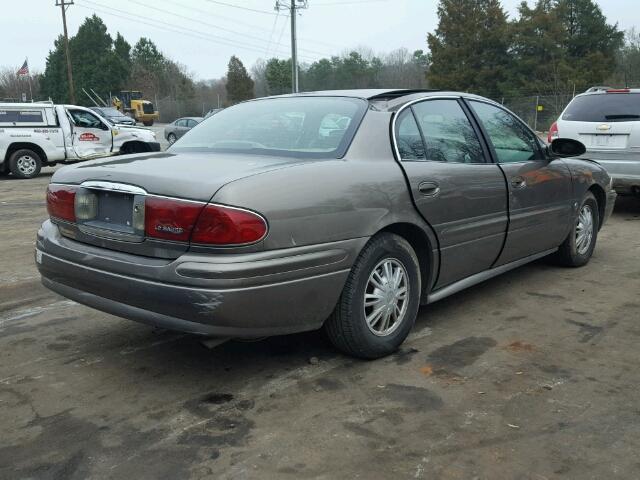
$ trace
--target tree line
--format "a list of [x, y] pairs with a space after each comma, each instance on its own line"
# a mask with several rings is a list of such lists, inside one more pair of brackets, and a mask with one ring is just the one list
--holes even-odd
[[[622, 33], [617, 25], [609, 23], [594, 0], [537, 0], [532, 5], [522, 1], [515, 17], [510, 19], [500, 0], [440, 0], [438, 6], [438, 25], [434, 31], [426, 35], [425, 50], [400, 49], [384, 54], [377, 54], [365, 48], [299, 65], [300, 86], [303, 91], [354, 88], [429, 88], [469, 91], [496, 99], [530, 95], [557, 95], [583, 91], [590, 86], [604, 84], [619, 86], [640, 84], [640, 35], [634, 30]], [[94, 15], [85, 20], [74, 37], [69, 40], [77, 95], [79, 103], [90, 104], [89, 98], [82, 98], [82, 88], [92, 88], [103, 96], [125, 89], [141, 90], [146, 98], [159, 100], [161, 110], [168, 105], [177, 106], [176, 114], [198, 114], [211, 107], [230, 105], [250, 98], [291, 92], [291, 60], [275, 58], [259, 60], [247, 70], [237, 55], [230, 58], [224, 78], [196, 82], [186, 67], [166, 57], [149, 38], [141, 38], [132, 46], [118, 33], [112, 38], [101, 18]], [[44, 73], [33, 77], [34, 96], [68, 102], [65, 60], [62, 37], [58, 37], [48, 55]], [[13, 96], [24, 87], [12, 71], [0, 71], [0, 98]]]

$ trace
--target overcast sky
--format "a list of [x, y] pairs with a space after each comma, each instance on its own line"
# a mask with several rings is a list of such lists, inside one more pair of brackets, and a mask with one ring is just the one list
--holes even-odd
[[[236, 53], [248, 68], [259, 58], [288, 57], [290, 46], [289, 19], [274, 11], [275, 0], [75, 0], [75, 5], [68, 8], [69, 35], [74, 35], [85, 17], [95, 13], [103, 19], [112, 35], [119, 31], [132, 45], [142, 36], [150, 37], [167, 56], [184, 64], [199, 79], [215, 78], [224, 75], [229, 57]], [[437, 0], [309, 0], [309, 9], [301, 11], [298, 21], [299, 51], [302, 62], [310, 62], [321, 57], [339, 54], [350, 48], [366, 46], [380, 53], [403, 47], [413, 50], [426, 47], [426, 33], [434, 30], [437, 24]], [[14, 1], [2, 0], [0, 30], [4, 46], [0, 50], [0, 66], [18, 68], [27, 56], [32, 71], [44, 71], [46, 57], [62, 27], [60, 8], [55, 8], [55, 0], [28, 0]], [[599, 4], [610, 22], [617, 22], [622, 30], [640, 25], [640, 0], [599, 0]], [[503, 0], [503, 4], [512, 17], [520, 0]]]

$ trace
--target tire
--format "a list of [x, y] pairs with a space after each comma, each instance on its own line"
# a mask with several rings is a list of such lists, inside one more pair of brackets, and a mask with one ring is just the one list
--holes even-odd
[[153, 126], [154, 122], [153, 120], [148, 120], [150, 121], [145, 121], [144, 120], [143, 125], [148, 127]]
[[170, 145], [172, 145], [176, 142], [177, 138], [175, 134], [171, 133], [167, 136], [167, 139]]
[[560, 246], [556, 256], [557, 261], [562, 265], [569, 267], [580, 267], [586, 265], [589, 261], [595, 248], [599, 226], [599, 213], [597, 200], [591, 192], [587, 192], [582, 201], [570, 232], [568, 236]]
[[[363, 249], [356, 260], [334, 311], [323, 327], [328, 338], [336, 348], [347, 354], [364, 359], [375, 359], [391, 354], [402, 344], [414, 325], [420, 303], [421, 283], [419, 262], [414, 250], [408, 242], [400, 236], [388, 232], [374, 236]], [[404, 284], [401, 279], [399, 288], [386, 290], [386, 294], [399, 293], [406, 287], [404, 301], [396, 295], [395, 302], [387, 302], [394, 297], [375, 299], [385, 295], [385, 289], [379, 289], [374, 286], [375, 282], [384, 287], [389, 286], [384, 280], [390, 276], [384, 273], [387, 264], [397, 276], [398, 269], [403, 272]], [[368, 296], [370, 302], [378, 302], [384, 310], [377, 319], [374, 313], [377, 304], [365, 306], [365, 300]], [[386, 305], [395, 305], [395, 324], [393, 315], [388, 316], [390, 325], [385, 329], [387, 314]], [[373, 320], [369, 327], [367, 315]], [[377, 277], [373, 274], [379, 272]]]
[[19, 149], [10, 156], [9, 163], [9, 169], [14, 177], [24, 179], [34, 178], [40, 173], [42, 166], [42, 161], [39, 155], [34, 151], [27, 149]]

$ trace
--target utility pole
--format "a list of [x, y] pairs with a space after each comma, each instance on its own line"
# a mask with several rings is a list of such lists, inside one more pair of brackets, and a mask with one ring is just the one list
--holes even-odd
[[297, 50], [297, 43], [296, 20], [297, 10], [308, 8], [308, 0], [276, 0], [275, 11], [288, 10], [289, 12], [291, 24], [291, 52], [292, 74], [292, 92], [296, 94], [299, 90], [299, 84]]
[[69, 47], [69, 43], [66, 19], [66, 7], [74, 4], [72, 0], [56, 0], [56, 6], [60, 6], [62, 14], [64, 36], [66, 57], [67, 67], [67, 72], [69, 91], [69, 97], [71, 105], [76, 103], [75, 91], [73, 81], [72, 69], [70, 53]]

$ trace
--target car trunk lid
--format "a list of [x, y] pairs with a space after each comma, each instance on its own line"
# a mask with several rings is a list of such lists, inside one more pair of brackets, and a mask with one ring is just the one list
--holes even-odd
[[[53, 189], [57, 185], [72, 185], [74, 189], [75, 221], [59, 222], [61, 233], [78, 241], [110, 249], [141, 255], [166, 258], [176, 258], [189, 248], [188, 233], [197, 220], [199, 212], [222, 186], [236, 180], [298, 163], [297, 159], [264, 156], [202, 153], [164, 153], [130, 156], [88, 162], [57, 171], [52, 178]], [[189, 219], [181, 218], [178, 226], [168, 221], [161, 222], [165, 238], [150, 238], [145, 220], [150, 205], [157, 205], [154, 214], [162, 218], [173, 214], [162, 205], [157, 208], [158, 200], [158, 199], [179, 199], [178, 205], [189, 207]], [[168, 209], [174, 208], [170, 202]]]

